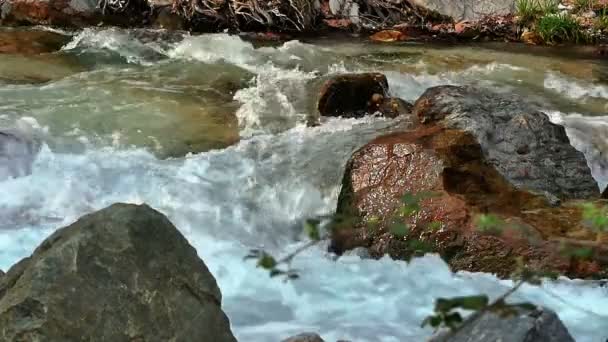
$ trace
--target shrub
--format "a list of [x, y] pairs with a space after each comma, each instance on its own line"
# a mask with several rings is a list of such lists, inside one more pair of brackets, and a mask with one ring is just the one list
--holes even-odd
[[518, 16], [519, 16], [522, 23], [528, 23], [532, 22], [541, 17], [546, 15], [559, 12], [558, 11], [559, 0], [517, 0], [516, 4]]
[[546, 44], [565, 43], [571, 42], [576, 43], [586, 42], [590, 39], [576, 18], [568, 14], [547, 14], [540, 18], [536, 26], [536, 31]]

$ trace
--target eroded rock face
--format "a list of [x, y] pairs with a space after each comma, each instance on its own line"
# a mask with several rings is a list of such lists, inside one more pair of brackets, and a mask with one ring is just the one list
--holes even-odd
[[571, 145], [564, 127], [552, 123], [547, 116], [518, 96], [497, 94], [468, 87], [442, 86], [428, 89], [414, 104], [414, 113], [423, 124], [436, 123], [447, 128], [463, 130], [473, 135], [480, 145], [487, 161], [498, 170], [501, 175], [518, 188], [542, 194], [549, 198], [570, 199], [598, 198], [599, 192], [597, 184], [593, 178], [583, 153], [578, 151]]
[[221, 295], [215, 280], [195, 250], [165, 216], [145, 205], [116, 204], [98, 212], [85, 216], [72, 225], [58, 230], [41, 244], [31, 256], [14, 265], [0, 281], [0, 340], [7, 341], [135, 341], [236, 341], [230, 330], [229, 321], [221, 309]]
[[559, 318], [556, 313], [547, 309], [528, 311], [521, 310], [518, 315], [506, 317], [502, 317], [490, 312], [485, 313], [474, 322], [448, 337], [447, 334], [434, 336], [429, 342], [482, 342], [491, 341], [514, 342], [530, 342], [534, 341], [555, 342], [573, 342], [575, 341]]
[[[366, 247], [374, 258], [388, 254], [395, 258], [409, 258], [408, 244], [414, 240], [425, 242], [444, 258], [454, 270], [482, 271], [508, 278], [515, 269], [517, 257], [522, 257], [530, 267], [582, 278], [602, 276], [608, 268], [595, 262], [570, 259], [561, 254], [557, 241], [563, 239], [595, 240], [595, 235], [582, 224], [581, 210], [576, 201], [557, 206], [553, 196], [547, 196], [541, 191], [530, 191], [521, 185], [525, 177], [510, 179], [503, 175], [504, 169], [499, 169], [501, 156], [490, 158], [488, 150], [503, 148], [513, 143], [509, 139], [515, 132], [506, 116], [507, 112], [495, 119], [488, 108], [463, 95], [453, 95], [460, 89], [444, 88], [450, 91], [452, 102], [425, 94], [416, 104], [415, 113], [422, 114], [421, 118], [425, 123], [411, 130], [377, 138], [353, 154], [347, 165], [337, 211], [340, 217], [355, 217], [355, 221], [338, 222], [330, 249], [338, 254], [357, 247]], [[528, 143], [533, 143], [535, 137], [545, 137], [543, 149], [548, 155], [521, 161], [522, 165], [531, 169], [544, 168], [545, 158], [550, 158], [559, 163], [572, 163], [571, 157], [559, 159], [564, 149], [573, 147], [562, 145], [560, 127], [544, 122], [544, 114], [520, 109], [514, 116], [530, 113], [524, 117], [528, 124], [521, 126], [522, 136], [528, 136]], [[396, 214], [404, 194], [433, 193], [433, 197], [422, 200], [419, 212], [413, 217], [400, 218]], [[476, 217], [490, 212], [505, 222], [498, 234], [479, 232]], [[572, 190], [571, 184], [549, 183], [548, 189], [566, 199]], [[496, 144], [491, 135], [479, 133], [494, 124], [506, 141]], [[401, 222], [411, 227], [405, 238], [391, 233], [391, 225]], [[572, 176], [571, 182], [592, 177], [588, 168], [581, 168], [579, 177]], [[593, 188], [582, 191], [591, 198], [598, 199], [597, 185], [593, 183]], [[429, 229], [436, 222], [440, 223], [439, 229]], [[576, 150], [567, 154], [579, 158]], [[429, 103], [434, 98], [438, 98], [439, 104]], [[501, 102], [508, 109], [508, 100]], [[467, 108], [477, 111], [471, 115]], [[468, 121], [473, 114], [477, 120]], [[559, 171], [564, 167], [552, 165]], [[541, 133], [545, 128], [551, 133]], [[581, 164], [587, 166], [583, 158]]]
[[411, 3], [444, 16], [452, 18], [455, 22], [466, 20], [475, 21], [480, 20], [487, 16], [505, 15], [514, 13], [516, 8], [516, 0], [410, 0]]
[[411, 112], [411, 105], [405, 101], [397, 98], [391, 98], [389, 94], [389, 89], [388, 82], [385, 75], [378, 73], [363, 73], [361, 74], [346, 74], [337, 76], [325, 82], [321, 88], [318, 106], [319, 113], [324, 116], [360, 117], [377, 112], [380, 112], [383, 116], [394, 117]]

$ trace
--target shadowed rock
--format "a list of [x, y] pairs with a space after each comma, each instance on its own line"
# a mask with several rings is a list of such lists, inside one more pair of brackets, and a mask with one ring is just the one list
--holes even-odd
[[405, 101], [397, 98], [391, 98], [389, 94], [389, 89], [388, 82], [385, 75], [378, 73], [364, 73], [360, 74], [345, 74], [334, 77], [324, 83], [321, 89], [318, 104], [319, 113], [323, 116], [361, 117], [378, 112], [387, 117], [394, 117], [411, 112], [411, 105]]
[[468, 325], [454, 334], [443, 333], [432, 338], [428, 342], [492, 342], [496, 341], [507, 342], [531, 342], [535, 341], [550, 342], [573, 342], [575, 341], [559, 318], [556, 313], [547, 309], [528, 311], [522, 310], [516, 315], [505, 317], [501, 317], [494, 313], [490, 312], [485, 313], [475, 321]]
[[230, 330], [229, 321], [221, 309], [221, 295], [215, 280], [195, 250], [165, 216], [145, 205], [116, 204], [98, 212], [85, 216], [70, 226], [58, 230], [43, 242], [31, 256], [14, 265], [0, 281], [0, 340], [5, 341], [144, 341], [183, 341], [236, 342]]

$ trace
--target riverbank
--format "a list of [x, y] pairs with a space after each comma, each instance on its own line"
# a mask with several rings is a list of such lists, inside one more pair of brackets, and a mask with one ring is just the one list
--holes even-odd
[[599, 46], [594, 53], [598, 55], [606, 55], [604, 44], [608, 42], [608, 13], [603, 0], [494, 0], [481, 2], [462, 0], [446, 2], [440, 0], [360, 1], [342, 0], [297, 0], [262, 3], [252, 0], [238, 2], [230, 0], [102, 0], [98, 2], [87, 0], [67, 2], [60, 0], [1, 0], [0, 5], [0, 25], [9, 26], [34, 25], [47, 25], [77, 28], [102, 25], [115, 25], [123, 27], [138, 27], [161, 28], [169, 30], [185, 30], [198, 33], [221, 32], [259, 32], [258, 39], [278, 40], [285, 36], [300, 37], [340, 33], [357, 35], [384, 43], [406, 41], [423, 42], [438, 41], [455, 43], [485, 41], [498, 41], [521, 42], [532, 45], [589, 44]]

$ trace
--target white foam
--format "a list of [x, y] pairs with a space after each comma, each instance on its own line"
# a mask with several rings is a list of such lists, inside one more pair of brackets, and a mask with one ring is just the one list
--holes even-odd
[[[148, 203], [166, 214], [194, 245], [218, 281], [223, 294], [223, 306], [230, 318], [234, 332], [243, 341], [277, 341], [289, 335], [305, 331], [319, 331], [328, 341], [343, 338], [359, 341], [419, 341], [430, 335], [431, 330], [419, 328], [420, 321], [431, 312], [436, 297], [471, 294], [481, 292], [496, 296], [510, 284], [482, 274], [451, 274], [446, 265], [435, 256], [427, 256], [410, 264], [385, 258], [378, 261], [349, 256], [334, 262], [319, 248], [309, 250], [295, 260], [294, 266], [301, 271], [302, 279], [286, 283], [268, 277], [267, 273], [242, 260], [249, 248], [264, 247], [280, 254], [296, 248], [301, 232], [301, 218], [333, 212], [343, 165], [354, 149], [380, 132], [379, 128], [391, 125], [390, 120], [351, 120], [333, 119], [316, 128], [297, 127], [278, 135], [261, 135], [224, 150], [194, 155], [181, 159], [160, 161], [144, 150], [116, 150], [111, 148], [89, 151], [81, 155], [53, 153], [46, 147], [36, 162], [31, 176], [0, 182], [1, 191], [12, 196], [0, 196], [0, 215], [7, 220], [0, 229], [0, 267], [5, 268], [27, 254], [56, 227], [69, 224], [84, 214], [117, 202]], [[580, 342], [590, 342], [605, 338], [607, 329], [608, 297], [605, 289], [565, 282], [544, 287], [586, 309], [581, 312], [557, 300], [539, 288], [525, 287], [518, 296], [555, 309]]]
[[547, 114], [553, 123], [563, 125], [565, 128], [571, 143], [576, 149], [584, 153], [592, 174], [598, 183], [601, 190], [608, 186], [608, 116], [599, 116], [593, 117], [587, 116], [583, 116], [577, 113], [566, 114], [556, 111], [547, 111]]
[[560, 75], [553, 72], [548, 72], [545, 77], [544, 83], [544, 87], [572, 99], [597, 98], [608, 99], [608, 86], [587, 83]]

